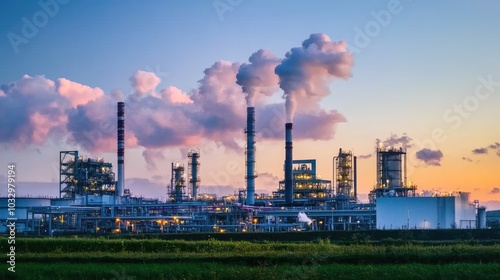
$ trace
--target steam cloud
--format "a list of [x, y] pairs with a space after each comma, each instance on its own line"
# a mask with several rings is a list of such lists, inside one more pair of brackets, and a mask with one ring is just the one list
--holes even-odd
[[279, 84], [284, 93], [286, 112], [286, 122], [292, 122], [298, 104], [300, 104], [299, 111], [306, 112], [318, 107], [318, 102], [324, 97], [330, 93], [328, 86], [329, 82], [335, 78], [347, 79], [351, 77], [351, 68], [354, 62], [353, 54], [347, 50], [347, 45], [345, 41], [335, 42], [331, 41], [328, 35], [320, 33], [318, 34], [313, 34], [303, 42], [301, 47], [292, 48], [286, 55], [280, 64], [275, 68], [275, 72], [279, 77]]
[[426, 148], [416, 152], [416, 158], [422, 160], [426, 165], [433, 166], [441, 166], [440, 162], [443, 157], [443, 153], [439, 150], [433, 150]]
[[278, 80], [288, 96], [302, 103], [296, 115], [295, 139], [327, 140], [334, 137], [336, 124], [347, 121], [339, 111], [320, 109], [317, 102], [330, 92], [326, 83], [334, 78], [349, 78], [352, 64], [352, 54], [346, 50], [344, 42], [332, 42], [325, 34], [313, 34], [301, 47], [292, 49], [283, 62], [267, 50], [259, 50], [250, 56], [248, 65], [220, 60], [205, 70], [197, 87], [188, 93], [172, 86], [158, 89], [161, 79], [151, 72], [137, 71], [129, 78], [132, 91], [128, 96], [117, 90], [106, 95], [99, 87], [92, 87], [62, 78], [53, 81], [43, 76], [27, 76], [0, 87], [0, 145], [20, 149], [30, 145], [42, 145], [48, 141], [61, 141], [77, 146], [93, 153], [112, 152], [116, 151], [116, 101], [125, 101], [126, 126], [125, 143], [127, 148], [144, 147], [143, 155], [149, 168], [155, 168], [155, 161], [163, 158], [160, 148], [197, 146], [203, 139], [234, 150], [241, 150], [240, 144], [244, 136], [241, 129], [246, 121], [244, 105], [259, 103], [256, 108], [259, 115], [256, 124], [258, 136], [264, 139], [282, 139], [286, 114], [282, 104], [265, 102], [268, 97], [278, 89]]
[[303, 212], [299, 212], [298, 215], [298, 221], [300, 222], [304, 222], [308, 224], [308, 225], [312, 224], [312, 220]]
[[245, 63], [240, 66], [236, 77], [238, 86], [239, 84], [246, 95], [247, 106], [252, 107], [254, 106], [256, 95], [260, 93], [266, 96], [270, 96], [278, 90], [278, 84], [279, 80], [277, 75], [273, 72], [280, 61], [274, 54], [269, 51], [261, 49], [250, 56], [249, 61], [251, 63]]

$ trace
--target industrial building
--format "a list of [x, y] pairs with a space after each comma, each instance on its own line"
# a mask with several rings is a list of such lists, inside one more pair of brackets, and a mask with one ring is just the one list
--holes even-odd
[[[388, 147], [378, 146], [376, 152], [377, 183], [369, 196], [370, 203], [359, 203], [357, 185], [357, 160], [352, 151], [340, 149], [337, 155], [333, 156], [332, 180], [319, 178], [315, 159], [293, 159], [292, 123], [285, 123], [285, 144], [284, 177], [271, 195], [255, 195], [255, 181], [258, 175], [255, 169], [256, 144], [255, 139], [255, 107], [247, 107], [246, 146], [246, 188], [240, 190], [238, 194], [221, 197], [198, 193], [202, 182], [199, 173], [202, 159], [199, 149], [191, 149], [188, 153], [187, 176], [184, 163], [178, 162], [170, 165], [171, 181], [165, 183], [168, 198], [164, 201], [131, 196], [130, 191], [125, 185], [125, 132], [124, 103], [120, 101], [117, 105], [117, 172], [116, 177], [111, 163], [82, 156], [76, 151], [60, 151], [59, 198], [16, 198], [17, 231], [39, 235], [53, 235], [59, 232], [130, 233], [156, 232], [160, 233], [187, 232], [263, 231], [320, 230], [401, 229], [473, 228], [486, 226], [485, 210], [476, 203], [470, 203], [468, 192], [450, 196], [420, 197], [416, 194], [416, 186], [406, 182], [406, 150], [402, 147]], [[0, 232], [7, 232], [7, 198], [0, 198]], [[299, 214], [309, 216], [310, 223], [304, 223], [297, 218]]]
[[476, 228], [476, 208], [474, 204], [470, 204], [469, 199], [469, 193], [462, 192], [457, 196], [412, 197], [381, 197], [377, 199], [376, 210], [377, 229], [471, 229]]

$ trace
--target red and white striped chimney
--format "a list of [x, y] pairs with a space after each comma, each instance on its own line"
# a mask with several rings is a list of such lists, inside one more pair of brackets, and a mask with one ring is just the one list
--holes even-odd
[[120, 197], [123, 196], [124, 184], [124, 149], [125, 145], [124, 140], [125, 133], [124, 118], [124, 112], [125, 106], [124, 102], [118, 102], [117, 107], [118, 111], [117, 112], [117, 157], [118, 167], [116, 192], [116, 196]]

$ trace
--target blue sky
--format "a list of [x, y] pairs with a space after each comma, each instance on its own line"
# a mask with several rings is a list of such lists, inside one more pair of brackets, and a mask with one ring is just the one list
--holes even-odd
[[[445, 190], [463, 189], [475, 193], [481, 200], [500, 199], [492, 190], [500, 185], [500, 177], [493, 174], [498, 170], [500, 157], [491, 152], [486, 155], [472, 155], [471, 150], [500, 141], [499, 123], [500, 87], [496, 88], [486, 100], [482, 100], [457, 128], [443, 118], [443, 114], [473, 94], [481, 76], [500, 82], [500, 16], [500, 4], [496, 1], [363, 1], [228, 1], [69, 1], [65, 3], [42, 1], [2, 1], [0, 15], [0, 56], [3, 65], [0, 69], [0, 84], [5, 85], [22, 78], [24, 74], [31, 76], [43, 75], [50, 80], [64, 78], [93, 88], [99, 87], [107, 94], [114, 90], [120, 90], [127, 94], [132, 92], [129, 79], [137, 69], [152, 72], [162, 80], [157, 89], [173, 86], [189, 93], [203, 77], [203, 71], [220, 60], [242, 63], [259, 48], [268, 49], [281, 59], [292, 47], [297, 47], [313, 33], [326, 33], [335, 41], [345, 40], [355, 55], [351, 79], [334, 81], [330, 85], [332, 93], [321, 101], [321, 108], [339, 110], [348, 120], [337, 127], [335, 137], [327, 141], [304, 141], [296, 144], [296, 156], [318, 159], [319, 169], [327, 179], [331, 176], [331, 158], [340, 147], [352, 149], [358, 154], [372, 154], [376, 138], [384, 139], [395, 133], [399, 135], [405, 133], [417, 143], [428, 139], [435, 128], [443, 129], [448, 139], [431, 147], [444, 153], [440, 166], [424, 166], [415, 160], [410, 172], [422, 189], [439, 188]], [[25, 181], [50, 181], [57, 177], [52, 168], [37, 167], [58, 158], [58, 149], [74, 149], [79, 147], [48, 140], [41, 145], [31, 145], [22, 150], [12, 150], [8, 143], [0, 143], [1, 163], [16, 161]], [[148, 171], [141, 156], [141, 150], [127, 152], [127, 157], [137, 159], [137, 166], [127, 167], [129, 178], [149, 178], [156, 175], [167, 176], [168, 162], [180, 157], [180, 153], [170, 148], [159, 163], [164, 170]], [[41, 3], [57, 3], [58, 10], [25, 42], [14, 47], [9, 38], [13, 34], [21, 36], [25, 18], [32, 23], [37, 20], [32, 17], [43, 10]], [[282, 178], [282, 142], [264, 143], [274, 154], [273, 160], [258, 155], [257, 170]], [[364, 194], [370, 190], [374, 181], [375, 163], [373, 157], [360, 163], [360, 181]], [[242, 155], [223, 149], [213, 165], [215, 174], [230, 160], [244, 162]], [[231, 184], [240, 186], [244, 175], [237, 172], [231, 176]], [[209, 182], [210, 164], [203, 165], [207, 185], [214, 186], [217, 182]], [[115, 153], [102, 154], [113, 163], [116, 159]], [[270, 100], [281, 102], [281, 93], [277, 92]], [[377, 20], [377, 15], [391, 15], [389, 20]], [[449, 178], [460, 172], [465, 177]], [[474, 180], [474, 173], [480, 175], [481, 180]], [[261, 189], [272, 190], [271, 186], [265, 185]], [[462, 157], [471, 158], [472, 162], [464, 161]], [[204, 162], [213, 161], [205, 157]]]

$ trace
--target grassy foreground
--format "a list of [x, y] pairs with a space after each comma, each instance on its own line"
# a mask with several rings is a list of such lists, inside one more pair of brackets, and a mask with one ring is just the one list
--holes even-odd
[[[70, 238], [18, 238], [16, 242], [16, 273], [9, 272], [4, 261], [0, 273], [0, 279], [148, 279], [219, 279], [361, 279], [365, 278], [374, 279], [500, 279], [500, 244], [451, 243], [447, 244], [398, 243], [360, 244], [340, 245], [331, 243], [327, 240], [303, 243], [290, 243], [268, 242], [254, 243], [246, 241], [227, 241], [137, 240]], [[7, 252], [7, 240], [0, 237], [0, 250]]]
[[[238, 279], [365, 279], [491, 279], [499, 280], [500, 264], [477, 264], [463, 263], [436, 265], [428, 264], [405, 264], [401, 265], [391, 264], [364, 265], [344, 264], [325, 264], [293, 265], [284, 264], [268, 266], [247, 266], [232, 264], [210, 263], [178, 263], [164, 264], [158, 263], [136, 264], [103, 264], [95, 263], [85, 264], [51, 263], [21, 263], [17, 268], [17, 279], [112, 279], [120, 280], [131, 279]], [[6, 277], [6, 273], [1, 274]]]

